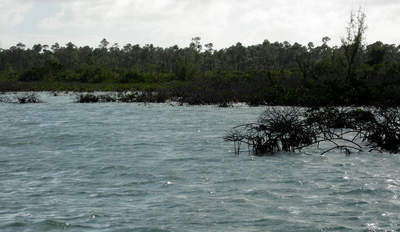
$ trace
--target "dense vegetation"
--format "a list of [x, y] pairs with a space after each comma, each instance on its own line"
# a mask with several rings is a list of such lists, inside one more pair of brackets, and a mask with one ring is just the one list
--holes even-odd
[[273, 105], [300, 105], [305, 106], [334, 105], [400, 105], [400, 46], [378, 42], [366, 45], [362, 42], [365, 29], [364, 14], [356, 16], [352, 16], [347, 30], [347, 34], [340, 46], [329, 46], [329, 37], [323, 37], [321, 45], [317, 46], [310, 43], [306, 46], [297, 43], [279, 42], [272, 43], [267, 40], [260, 44], [245, 47], [240, 43], [225, 49], [214, 49], [212, 43], [202, 45], [199, 37], [194, 38], [188, 47], [181, 48], [177, 46], [162, 48], [151, 45], [143, 46], [128, 44], [121, 47], [117, 44], [112, 45], [104, 38], [96, 49], [88, 46], [78, 47], [71, 43], [61, 46], [57, 43], [50, 46], [37, 44], [27, 49], [24, 44], [20, 43], [7, 49], [0, 50], [0, 91], [41, 90], [56, 90], [90, 91], [94, 90], [117, 91], [136, 90], [161, 91], [165, 97], [178, 99], [191, 104], [203, 104], [237, 102], [246, 102], [252, 105], [268, 104]]

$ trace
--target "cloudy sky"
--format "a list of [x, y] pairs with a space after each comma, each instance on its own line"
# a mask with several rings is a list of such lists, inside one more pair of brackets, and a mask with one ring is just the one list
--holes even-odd
[[202, 38], [202, 43], [212, 42], [216, 48], [223, 48], [241, 42], [246, 45], [262, 43], [263, 40], [298, 42], [306, 45], [309, 41], [319, 44], [322, 37], [328, 36], [332, 39], [331, 44], [339, 43], [340, 39], [345, 33], [344, 29], [352, 9], [356, 10], [362, 5], [367, 15], [367, 43], [380, 40], [386, 43], [400, 44], [400, 34], [398, 30], [400, 23], [400, 0], [331, 0], [327, 1], [317, 0], [0, 0], [0, 47], [7, 48], [19, 42], [23, 42], [29, 47], [37, 43], [52, 45], [56, 42], [64, 44], [70, 41], [79, 46], [87, 45], [97, 46], [102, 38], [107, 38], [108, 41], [122, 45], [128, 43], [145, 45], [152, 43], [157, 46], [168, 47], [176, 44], [182, 47], [189, 44], [192, 37], [198, 36]]

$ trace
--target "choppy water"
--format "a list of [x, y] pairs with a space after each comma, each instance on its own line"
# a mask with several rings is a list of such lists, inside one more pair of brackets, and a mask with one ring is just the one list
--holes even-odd
[[222, 137], [227, 129], [235, 125], [256, 119], [263, 108], [236, 107], [223, 109], [212, 106], [172, 106], [168, 104], [71, 104], [71, 96], [50, 97], [44, 94], [44, 99], [49, 103], [34, 105], [0, 104], [0, 231], [223, 231], [400, 231], [400, 155], [360, 153], [348, 157], [335, 151], [321, 158], [316, 150], [310, 154], [284, 154], [268, 157], [233, 156], [232, 144], [223, 142]]

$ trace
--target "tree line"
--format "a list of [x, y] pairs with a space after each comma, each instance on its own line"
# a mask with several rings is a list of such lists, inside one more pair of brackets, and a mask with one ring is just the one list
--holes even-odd
[[215, 49], [212, 43], [202, 45], [200, 37], [194, 37], [188, 46], [182, 48], [175, 46], [164, 48], [150, 44], [144, 46], [128, 44], [120, 46], [103, 39], [96, 48], [87, 46], [79, 47], [70, 42], [62, 46], [57, 43], [50, 46], [38, 44], [29, 49], [21, 42], [7, 49], [0, 49], [0, 91], [33, 90], [75, 90], [79, 91], [98, 90], [112, 90], [116, 91], [135, 90], [161, 91], [171, 98], [194, 104], [206, 104], [236, 102], [246, 102], [252, 105], [296, 105], [309, 106], [332, 105], [400, 105], [400, 45], [386, 44], [379, 41], [371, 44], [363, 44], [365, 28], [364, 21], [365, 15], [352, 16], [341, 44], [336, 46], [329, 46], [330, 37], [324, 37], [320, 45], [283, 42], [271, 42], [267, 40], [260, 44], [248, 46], [238, 43], [227, 48]]

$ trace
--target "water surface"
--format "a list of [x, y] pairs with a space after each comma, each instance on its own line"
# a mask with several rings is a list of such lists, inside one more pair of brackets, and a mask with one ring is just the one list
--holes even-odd
[[235, 125], [255, 120], [264, 109], [240, 106], [232, 108], [219, 108], [215, 106], [175, 106], [168, 104], [74, 104], [72, 95], [54, 97], [43, 93], [42, 98], [49, 103], [29, 105], [0, 104], [0, 231], [204, 231], [387, 231], [400, 229], [400, 156], [387, 154], [363, 153], [354, 154], [349, 157], [334, 151], [321, 158], [318, 150], [308, 150], [306, 154], [284, 154], [266, 157], [251, 157], [244, 153], [239, 157], [233, 156], [233, 145], [222, 140], [226, 130]]

